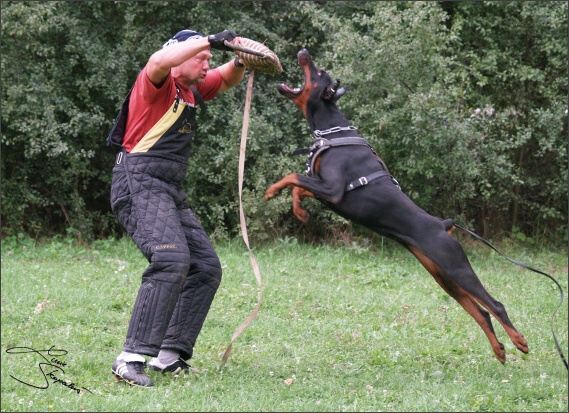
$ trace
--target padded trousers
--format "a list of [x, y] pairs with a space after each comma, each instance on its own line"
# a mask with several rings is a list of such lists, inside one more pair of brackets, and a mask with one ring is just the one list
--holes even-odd
[[152, 356], [156, 356], [161, 348], [179, 351], [182, 358], [186, 360], [192, 357], [194, 347], [222, 277], [221, 264], [209, 238], [187, 202], [187, 197], [180, 187], [187, 168], [187, 162], [180, 158], [166, 155], [128, 154], [124, 151], [118, 153], [113, 172], [111, 191], [111, 207], [114, 214], [149, 262], [148, 266], [142, 275], [142, 283], [135, 301], [124, 345], [124, 351]]

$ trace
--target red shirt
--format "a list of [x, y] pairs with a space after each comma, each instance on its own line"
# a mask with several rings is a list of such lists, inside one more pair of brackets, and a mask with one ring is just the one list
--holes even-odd
[[[176, 97], [177, 92], [174, 78], [169, 74], [162, 86], [158, 88], [150, 81], [146, 73], [146, 66], [139, 73], [131, 94], [125, 135], [122, 143], [127, 152], [131, 151], [136, 145], [166, 113], [172, 105]], [[212, 100], [217, 94], [222, 83], [222, 79], [218, 69], [213, 69], [207, 72], [204, 84], [194, 85], [202, 97], [204, 101]], [[191, 91], [178, 84], [180, 101], [190, 106], [196, 106], [195, 97]]]

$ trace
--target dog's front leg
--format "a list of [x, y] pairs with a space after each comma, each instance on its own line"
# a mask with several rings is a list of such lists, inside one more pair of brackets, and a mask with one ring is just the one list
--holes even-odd
[[282, 189], [289, 187], [300, 187], [317, 196], [335, 205], [341, 202], [345, 189], [341, 182], [336, 180], [322, 181], [322, 180], [304, 176], [296, 173], [287, 175], [279, 181], [272, 185], [266, 190], [265, 199], [269, 200], [276, 196]]
[[265, 200], [269, 200], [275, 197], [282, 189], [293, 186], [297, 185], [299, 181], [299, 174], [294, 173], [287, 175], [283, 178], [269, 187], [266, 191], [265, 196]]

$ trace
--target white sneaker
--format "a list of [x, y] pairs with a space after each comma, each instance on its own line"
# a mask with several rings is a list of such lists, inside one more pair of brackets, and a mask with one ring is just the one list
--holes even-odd
[[128, 355], [122, 359], [115, 359], [111, 369], [116, 378], [124, 381], [131, 385], [146, 387], [154, 387], [153, 383], [146, 373], [144, 369], [146, 365], [146, 360], [142, 355], [132, 354], [133, 355]]

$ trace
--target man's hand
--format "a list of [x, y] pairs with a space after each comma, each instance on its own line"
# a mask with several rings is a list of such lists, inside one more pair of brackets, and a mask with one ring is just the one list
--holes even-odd
[[237, 36], [235, 33], [229, 30], [225, 30], [217, 34], [211, 35], [208, 36], [208, 40], [212, 49], [225, 50], [232, 51], [232, 49], [224, 45], [224, 41], [226, 40], [230, 42]]

